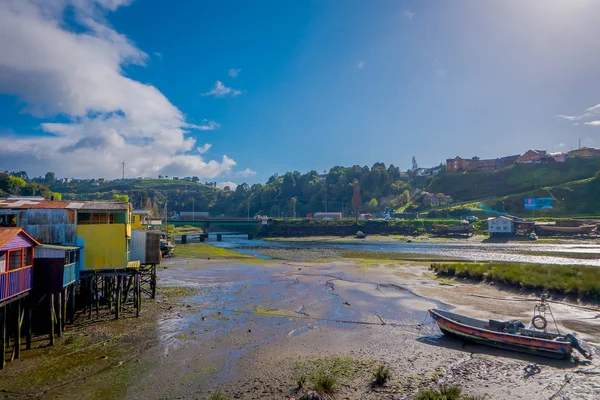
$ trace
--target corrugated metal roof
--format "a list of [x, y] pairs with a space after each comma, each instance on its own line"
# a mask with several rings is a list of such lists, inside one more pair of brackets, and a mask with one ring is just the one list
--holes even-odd
[[133, 210], [132, 213], [138, 215], [138, 214], [143, 215], [149, 215], [150, 213], [150, 211], [148, 210]]
[[83, 210], [122, 210], [124, 211], [128, 209], [130, 203], [116, 202], [104, 202], [97, 201], [93, 202], [86, 202], [78, 209]]
[[127, 210], [129, 206], [129, 203], [102, 201], [55, 201], [31, 199], [23, 199], [19, 200], [13, 199], [0, 199], [0, 209], [69, 209], [92, 210]]
[[82, 247], [76, 246], [72, 246], [54, 245], [42, 244], [41, 247], [44, 248], [59, 250], [77, 250], [81, 248]]
[[18, 227], [2, 227], [0, 230], [0, 247], [6, 243], [10, 240], [15, 236], [21, 233], [23, 234], [35, 244], [40, 246], [40, 243], [32, 237], [24, 230]]

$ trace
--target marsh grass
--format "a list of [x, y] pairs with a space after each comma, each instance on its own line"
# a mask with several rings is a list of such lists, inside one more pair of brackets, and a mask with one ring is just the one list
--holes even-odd
[[374, 384], [377, 386], [382, 386], [386, 384], [391, 378], [391, 374], [389, 370], [386, 366], [382, 365], [378, 366], [374, 373]]
[[437, 389], [429, 389], [425, 391], [419, 393], [415, 398], [415, 400], [482, 400], [482, 397], [465, 395], [462, 394], [462, 389], [457, 386], [442, 386]]
[[432, 263], [431, 268], [439, 276], [451, 276], [479, 280], [487, 280], [533, 290], [546, 290], [553, 293], [576, 296], [583, 299], [600, 301], [600, 268], [593, 266], [574, 266], [519, 263], [500, 263], [496, 262], [480, 263], [469, 263], [453, 262], [451, 263]]
[[229, 397], [219, 390], [218, 390], [207, 398], [207, 400], [229, 400]]

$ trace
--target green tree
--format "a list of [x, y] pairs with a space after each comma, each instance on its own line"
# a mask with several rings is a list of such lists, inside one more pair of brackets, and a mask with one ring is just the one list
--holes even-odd
[[10, 176], [8, 184], [8, 192], [13, 195], [17, 195], [21, 194], [21, 189], [26, 186], [26, 183], [24, 179], [19, 177], [14, 176]]
[[377, 200], [374, 198], [373, 198], [367, 202], [366, 205], [367, 209], [372, 212], [376, 212], [378, 208], [379, 205]]
[[125, 202], [125, 203], [129, 202], [129, 196], [125, 194], [119, 194], [115, 193], [112, 195], [112, 199], [121, 202]]
[[45, 183], [49, 185], [54, 183], [55, 181], [55, 173], [53, 172], [47, 172], [45, 175], [45, 180], [44, 178]]

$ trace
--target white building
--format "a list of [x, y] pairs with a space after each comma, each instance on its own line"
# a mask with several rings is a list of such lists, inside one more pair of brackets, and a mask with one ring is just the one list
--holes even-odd
[[508, 235], [512, 235], [516, 233], [515, 226], [515, 217], [502, 215], [502, 216], [492, 217], [488, 218], [488, 230], [491, 236]]

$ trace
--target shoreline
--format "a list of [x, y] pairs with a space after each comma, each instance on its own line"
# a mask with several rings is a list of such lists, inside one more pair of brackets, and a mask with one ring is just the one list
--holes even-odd
[[[429, 308], [445, 307], [472, 317], [529, 320], [535, 297], [503, 290], [493, 285], [435, 278], [424, 262], [368, 259], [361, 260], [339, 259], [312, 262], [261, 260], [230, 250], [222, 259], [183, 258], [164, 259], [159, 271], [158, 300], [144, 300], [140, 318], [125, 318], [115, 321], [109, 315], [95, 323], [79, 316], [75, 330], [71, 327], [53, 348], [38, 346], [2, 372], [3, 388], [7, 395], [77, 398], [205, 398], [219, 390], [230, 398], [273, 400], [299, 398], [307, 389], [297, 389], [298, 378], [304, 375], [310, 388], [312, 376], [323, 370], [336, 374], [338, 397], [352, 399], [413, 399], [416, 394], [444, 383], [460, 386], [465, 394], [491, 397], [495, 399], [531, 399], [530, 393], [539, 393], [541, 398], [548, 398], [563, 385], [565, 372], [575, 377], [562, 393], [566, 396], [592, 398], [600, 382], [600, 375], [573, 374], [578, 365], [470, 344], [440, 335], [430, 319], [424, 318]], [[551, 304], [561, 330], [578, 332], [580, 338], [600, 344], [600, 320], [593, 318], [598, 312], [578, 309], [574, 303]], [[371, 387], [373, 371], [379, 364], [390, 368], [392, 379], [384, 387]], [[542, 373], [525, 381], [521, 370], [531, 363], [539, 365]]]
[[356, 239], [353, 235], [345, 236], [326, 236], [264, 237], [258, 236], [257, 238], [265, 241], [302, 242], [319, 242], [342, 243], [379, 242], [399, 242], [426, 243], [480, 243], [484, 244], [488, 243], [511, 244], [525, 243], [533, 245], [556, 244], [600, 244], [600, 239], [596, 237], [586, 238], [539, 238], [534, 241], [526, 237], [492, 238], [486, 235], [477, 234], [470, 237], [441, 237], [434, 235], [397, 235], [393, 234], [387, 235], [378, 235], [372, 234], [363, 239]]

